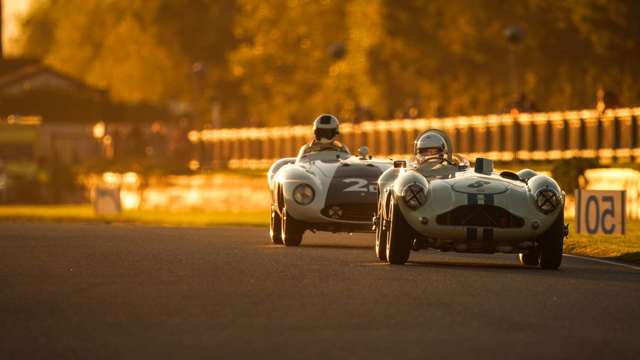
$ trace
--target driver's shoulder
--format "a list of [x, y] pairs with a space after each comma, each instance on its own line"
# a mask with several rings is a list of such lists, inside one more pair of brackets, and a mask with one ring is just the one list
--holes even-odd
[[332, 146], [336, 148], [336, 150], [342, 151], [347, 153], [351, 153], [350, 152], [347, 146], [344, 144], [336, 140], [334, 142], [333, 140]]

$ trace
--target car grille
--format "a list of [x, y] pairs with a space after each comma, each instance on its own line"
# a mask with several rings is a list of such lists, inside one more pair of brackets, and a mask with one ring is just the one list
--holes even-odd
[[338, 205], [329, 205], [321, 210], [321, 214], [325, 216], [336, 220], [353, 221], [372, 221], [375, 210], [376, 204], [362, 205], [364, 204], [342, 204]]
[[501, 207], [490, 205], [466, 205], [457, 207], [450, 211], [436, 216], [436, 223], [440, 225], [465, 226], [490, 227], [503, 228], [519, 228], [524, 226], [524, 220]]

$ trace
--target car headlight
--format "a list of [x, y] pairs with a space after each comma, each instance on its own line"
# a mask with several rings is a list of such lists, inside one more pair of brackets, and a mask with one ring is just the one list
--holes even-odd
[[313, 201], [315, 196], [315, 192], [311, 186], [307, 184], [299, 184], [294, 188], [293, 195], [295, 202], [301, 205], [308, 205]]
[[561, 200], [559, 195], [553, 190], [546, 188], [537, 192], [535, 197], [536, 205], [541, 212], [545, 214], [548, 214], [552, 212], [561, 204]]
[[427, 200], [427, 195], [426, 190], [421, 184], [414, 183], [407, 186], [403, 189], [402, 196], [406, 205], [412, 209], [417, 209], [425, 204]]

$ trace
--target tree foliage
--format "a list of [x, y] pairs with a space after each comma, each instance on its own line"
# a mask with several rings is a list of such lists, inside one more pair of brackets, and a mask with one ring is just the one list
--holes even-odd
[[[123, 100], [186, 104], [206, 124], [213, 102], [221, 105], [224, 126], [306, 123], [320, 112], [334, 112], [346, 120], [397, 117], [493, 113], [504, 109], [519, 91], [527, 93], [544, 111], [593, 107], [598, 87], [618, 92], [624, 105], [637, 105], [640, 98], [640, 22], [640, 2], [633, 0], [423, 0], [405, 1], [383, 0], [153, 0], [108, 1], [104, 0], [41, 0], [24, 22], [23, 52], [43, 58], [46, 63], [96, 85], [107, 87], [115, 98]], [[521, 26], [524, 36], [518, 44], [509, 43], [503, 35], [506, 27]]]

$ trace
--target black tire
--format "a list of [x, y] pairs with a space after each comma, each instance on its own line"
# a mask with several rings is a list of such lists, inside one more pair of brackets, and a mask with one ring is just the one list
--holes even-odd
[[403, 265], [409, 258], [410, 253], [413, 240], [413, 233], [409, 225], [404, 218], [400, 210], [392, 199], [390, 206], [389, 216], [391, 220], [387, 234], [386, 255], [387, 261], [391, 264]]
[[285, 206], [282, 210], [281, 235], [282, 241], [285, 246], [296, 246], [300, 245], [305, 230], [303, 226], [297, 220], [290, 216], [287, 211]]
[[518, 258], [519, 262], [523, 265], [530, 266], [535, 266], [539, 265], [539, 254], [537, 250], [538, 249], [533, 249], [529, 251], [524, 253], [520, 253], [518, 254]]
[[539, 263], [542, 269], [558, 269], [562, 262], [563, 244], [565, 234], [564, 233], [564, 214], [561, 212], [548, 230], [540, 236], [539, 241], [540, 246]]
[[382, 210], [382, 206], [379, 206], [378, 213], [376, 219], [376, 229], [375, 238], [376, 240], [375, 245], [375, 249], [376, 257], [381, 261], [387, 261], [386, 253], [387, 231], [384, 227], [384, 214]]
[[270, 223], [270, 238], [273, 244], [283, 244], [282, 235], [282, 220], [280, 215], [272, 204], [271, 208]]

